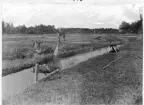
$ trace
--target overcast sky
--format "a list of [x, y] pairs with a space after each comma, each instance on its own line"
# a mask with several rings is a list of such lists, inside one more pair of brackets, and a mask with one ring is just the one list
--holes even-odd
[[43, 0], [36, 1], [38, 0], [32, 0], [31, 2], [27, 2], [22, 0], [7, 0], [3, 2], [2, 7], [2, 19], [7, 22], [13, 22], [15, 26], [24, 24], [29, 27], [30, 26], [38, 25], [41, 24], [50, 25], [54, 25], [57, 27], [73, 27], [94, 28], [118, 28], [120, 23], [123, 21], [131, 22], [134, 21], [139, 20], [139, 7], [143, 5], [144, 4], [140, 1], [135, 4], [134, 0], [127, 0], [127, 2], [124, 2], [124, 0], [121, 0], [121, 2], [118, 2], [118, 0], [100, 0], [96, 2], [93, 0], [83, 0], [83, 2], [78, 2], [71, 0]]

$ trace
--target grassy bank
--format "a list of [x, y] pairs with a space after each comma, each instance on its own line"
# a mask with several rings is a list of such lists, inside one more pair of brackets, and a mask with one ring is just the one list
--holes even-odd
[[[49, 105], [47, 104], [56, 105], [60, 104], [67, 105], [101, 105], [99, 104], [106, 105], [142, 105], [142, 43], [143, 45], [142, 40], [131, 40], [131, 42], [120, 49], [120, 52], [115, 54], [105, 54], [105, 55], [94, 58], [91, 59], [76, 66], [58, 73], [52, 75], [40, 81], [24, 90], [23, 92], [13, 96], [9, 97], [6, 98], [8, 99], [3, 100], [3, 105], [9, 105], [7, 104], [16, 105]], [[122, 58], [111, 64], [111, 65], [104, 69], [102, 68], [120, 56], [122, 56]]]

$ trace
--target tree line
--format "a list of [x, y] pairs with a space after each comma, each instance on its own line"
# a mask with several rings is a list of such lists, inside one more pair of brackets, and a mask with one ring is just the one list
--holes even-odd
[[92, 33], [90, 34], [99, 33], [118, 33], [118, 29], [106, 28], [99, 28], [95, 29], [97, 28], [92, 29], [86, 28], [61, 28], [67, 33]]
[[42, 24], [34, 26], [28, 27], [24, 26], [26, 25], [21, 25], [14, 27], [13, 23], [8, 23], [3, 21], [2, 24], [2, 30], [3, 34], [44, 34], [51, 33], [49, 34], [54, 33], [56, 33], [56, 30], [54, 25], [44, 25]]
[[[24, 26], [26, 25], [21, 25], [14, 27], [13, 23], [8, 23], [3, 21], [2, 24], [2, 30], [3, 34], [49, 34], [56, 33], [58, 32], [58, 28], [57, 30], [54, 25], [44, 25], [42, 24], [34, 26], [28, 27]], [[60, 28], [66, 33], [118, 33], [118, 30], [117, 29], [107, 28], [92, 29], [86, 28]]]
[[[97, 34], [106, 33], [142, 33], [143, 31], [143, 29], [142, 20], [137, 20], [137, 21], [130, 23], [124, 21], [119, 25], [119, 29], [107, 28], [97, 28], [93, 29], [87, 28], [62, 28], [62, 30], [66, 33], [89, 33], [94, 34], [99, 33]], [[26, 25], [21, 25], [14, 27], [13, 23], [9, 23], [2, 21], [2, 33], [5, 34], [54, 34], [58, 32], [58, 29], [53, 25], [44, 25], [42, 24], [29, 27], [24, 26]]]

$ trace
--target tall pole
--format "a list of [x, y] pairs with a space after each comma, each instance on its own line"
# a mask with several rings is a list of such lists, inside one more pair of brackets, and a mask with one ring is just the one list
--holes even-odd
[[[139, 7], [139, 12], [141, 25], [140, 27], [142, 27], [140, 29], [143, 28], [143, 7]], [[142, 33], [141, 31], [140, 33]], [[143, 30], [144, 29], [142, 29], [142, 30]]]
[[139, 7], [139, 10], [140, 20], [143, 20], [143, 7]]

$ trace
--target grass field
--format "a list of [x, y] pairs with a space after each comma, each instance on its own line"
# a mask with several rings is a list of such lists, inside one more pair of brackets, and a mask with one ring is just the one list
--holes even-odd
[[[3, 105], [9, 105], [7, 104], [16, 105], [56, 105], [60, 104], [65, 105], [142, 105], [142, 47], [143, 45], [142, 38], [138, 38], [136, 41], [136, 38], [130, 38], [129, 43], [120, 49], [120, 52], [113, 54], [107, 54], [94, 58], [88, 60], [88, 61], [81, 63], [76, 66], [71, 68], [55, 74], [40, 81], [24, 90], [23, 92], [13, 96], [7, 98], [7, 99], [3, 100]], [[120, 56], [122, 56], [122, 58], [113, 63], [105, 69], [102, 68]]]
[[[42, 64], [50, 62], [52, 59], [53, 50], [54, 50], [56, 44], [57, 36], [56, 34], [51, 34], [47, 35], [3, 35], [2, 44], [3, 44], [2, 49], [2, 60], [3, 58], [2, 67], [3, 71], [2, 74], [3, 76], [23, 70], [34, 66], [35, 62], [34, 63], [33, 58], [35, 53], [35, 49], [33, 46], [33, 42], [37, 40], [39, 40], [43, 42], [42, 45], [42, 49], [43, 53], [40, 57], [39, 62]], [[120, 39], [117, 34], [117, 36], [108, 35], [104, 34], [103, 35], [83, 34], [67, 34], [66, 39], [66, 43], [62, 44], [59, 49], [59, 57], [63, 58], [75, 55], [79, 53], [82, 53], [87, 52], [93, 49], [94, 50], [103, 47], [110, 46], [109, 41], [114, 42], [120, 41], [118, 40]], [[126, 38], [121, 38], [122, 40]], [[118, 44], [120, 43], [122, 42], [118, 42]], [[100, 35], [100, 39], [99, 37]]]

